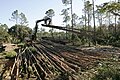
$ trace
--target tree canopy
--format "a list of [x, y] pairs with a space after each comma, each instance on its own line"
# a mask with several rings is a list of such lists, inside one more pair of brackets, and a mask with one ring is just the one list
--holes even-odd
[[8, 20], [15, 22], [15, 24], [25, 25], [29, 25], [26, 23], [28, 23], [27, 19], [24, 13], [21, 12], [20, 14], [18, 10], [16, 10], [12, 13], [12, 17]]
[[113, 2], [115, 1], [111, 2], [103, 3], [101, 8], [101, 12], [109, 12], [117, 16], [120, 16], [120, 3], [118, 2]]

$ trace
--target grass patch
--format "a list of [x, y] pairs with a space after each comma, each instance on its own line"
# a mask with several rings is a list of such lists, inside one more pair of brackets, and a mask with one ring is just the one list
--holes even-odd
[[25, 47], [25, 43], [19, 43], [17, 46], [22, 48]]
[[118, 63], [114, 64], [113, 63], [111, 64], [104, 64], [103, 66], [99, 67], [97, 71], [99, 72], [91, 79], [94, 80], [120, 80], [120, 67], [119, 66], [120, 64], [116, 64]]
[[36, 50], [34, 47], [29, 47], [29, 48], [33, 53], [37, 51]]
[[14, 58], [17, 54], [15, 51], [11, 51], [4, 53], [6, 54], [5, 58], [10, 59]]

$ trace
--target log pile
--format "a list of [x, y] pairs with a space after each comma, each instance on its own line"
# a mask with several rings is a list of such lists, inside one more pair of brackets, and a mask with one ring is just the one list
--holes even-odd
[[[49, 41], [43, 40], [41, 42], [35, 43], [28, 47], [26, 45], [26, 48], [19, 49], [18, 53], [15, 59], [12, 63], [10, 63], [9, 68], [7, 64], [5, 70], [1, 75], [2, 79], [18, 80], [23, 79], [28, 80], [26, 79], [41, 80], [78, 80], [80, 79], [79, 76], [84, 69], [88, 69], [93, 68], [96, 63], [97, 60], [102, 60], [106, 57], [99, 55], [90, 55], [90, 54], [79, 49], [78, 49], [71, 47], [66, 46], [59, 44], [54, 43]], [[7, 75], [4, 75], [5, 74]]]

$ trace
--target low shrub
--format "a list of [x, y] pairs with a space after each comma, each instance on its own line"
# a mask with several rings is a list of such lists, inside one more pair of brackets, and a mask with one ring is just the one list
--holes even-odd
[[19, 43], [17, 46], [22, 48], [25, 47], [25, 43]]
[[29, 51], [30, 49], [33, 53], [37, 51], [36, 50], [34, 47], [29, 47]]
[[107, 67], [109, 66], [105, 67], [102, 67], [98, 69], [98, 74], [96, 74], [92, 80], [120, 80], [120, 68], [119, 67], [111, 66]]
[[4, 53], [7, 55], [5, 57], [9, 59], [13, 58], [18, 54], [14, 51], [12, 51]]

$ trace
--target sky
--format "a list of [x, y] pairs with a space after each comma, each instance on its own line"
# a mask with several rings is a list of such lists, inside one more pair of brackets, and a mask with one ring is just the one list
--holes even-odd
[[[20, 14], [21, 12], [24, 13], [27, 18], [27, 19], [29, 23], [29, 27], [34, 28], [35, 24], [35, 21], [41, 19], [45, 16], [45, 12], [49, 9], [53, 9], [55, 12], [55, 17], [54, 15], [52, 24], [56, 25], [60, 25], [60, 27], [63, 23], [62, 24], [63, 18], [62, 20], [63, 16], [59, 15], [61, 14], [61, 10], [66, 7], [62, 4], [62, 0], [0, 0], [0, 23], [5, 24], [9, 25], [7, 26], [9, 27], [13, 26], [15, 23], [15, 22], [8, 20], [13, 16], [10, 14], [16, 10], [18, 10]], [[73, 13], [75, 13], [79, 16], [83, 15], [82, 14], [83, 4], [83, 0], [73, 0]], [[99, 4], [110, 1], [111, 0], [95, 0], [95, 4]]]

